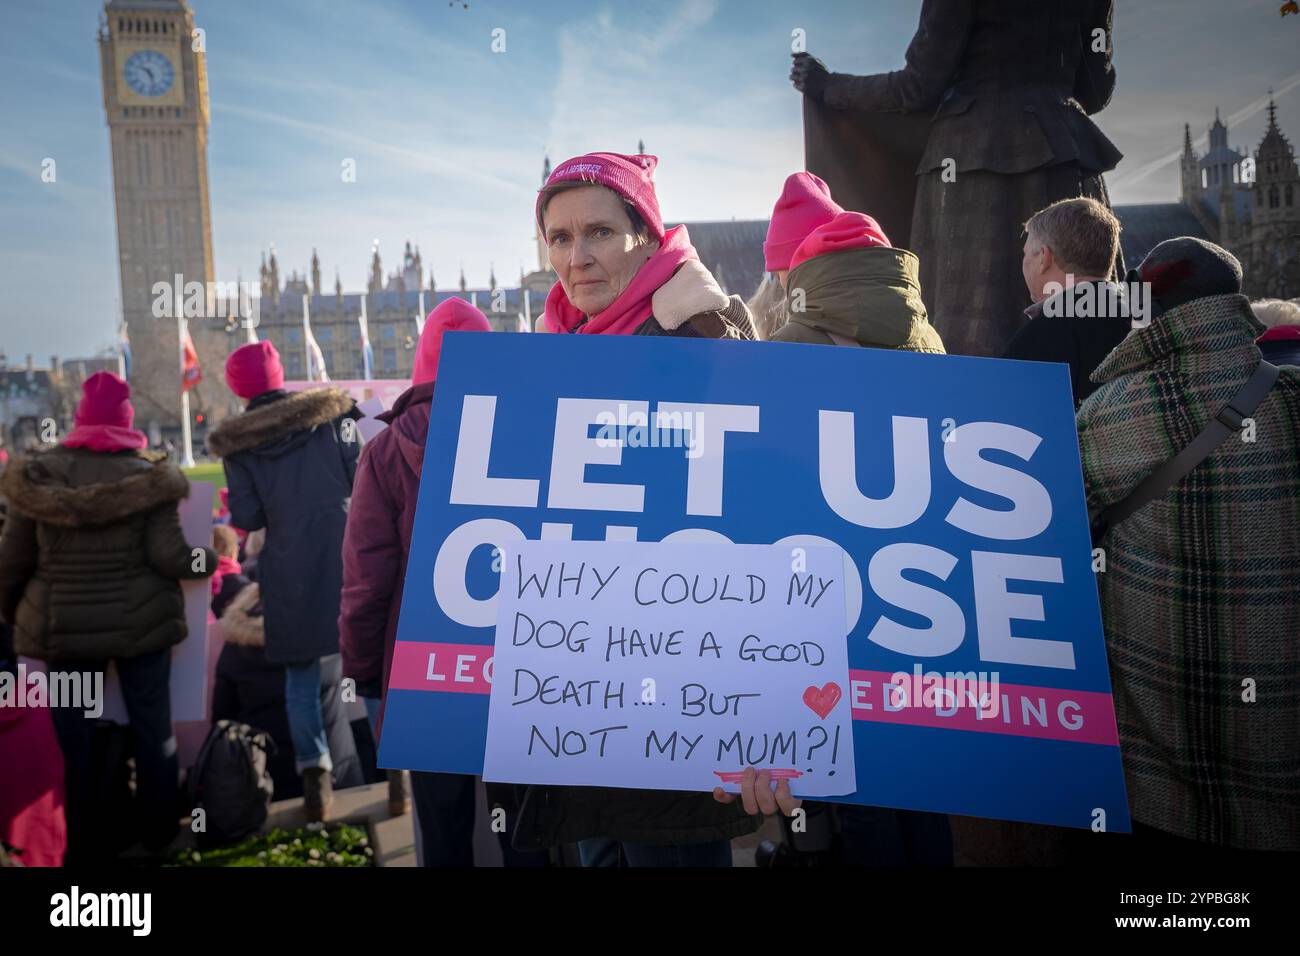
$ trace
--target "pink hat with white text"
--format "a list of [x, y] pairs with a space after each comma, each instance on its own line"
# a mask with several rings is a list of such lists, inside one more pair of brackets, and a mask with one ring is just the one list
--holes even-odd
[[[656, 156], [645, 154], [629, 155], [606, 152], [598, 152], [572, 158], [558, 165], [553, 171], [543, 187], [566, 181], [583, 181], [605, 186], [616, 193], [634, 208], [645, 222], [656, 240], [663, 241], [664, 228], [653, 180], [653, 174], [658, 161]], [[539, 192], [535, 210], [539, 230], [545, 231], [542, 216], [543, 193]]]

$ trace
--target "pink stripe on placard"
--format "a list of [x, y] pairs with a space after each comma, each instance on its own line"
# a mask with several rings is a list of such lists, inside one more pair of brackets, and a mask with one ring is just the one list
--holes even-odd
[[[850, 697], [853, 719], [885, 723], [942, 728], [1119, 746], [1112, 697], [1109, 693], [989, 682], [971, 687], [954, 708], [951, 696], [940, 694], [935, 705], [924, 706], [921, 686], [916, 686], [912, 674], [904, 671], [906, 692], [900, 694], [892, 690], [893, 672], [850, 670]], [[977, 692], [995, 701], [986, 715], [970, 697]]]
[[493, 645], [408, 642], [396, 642], [390, 673], [389, 689], [488, 694], [491, 688]]
[[[795, 779], [803, 776], [803, 772], [792, 768], [775, 768], [765, 771], [772, 780]], [[723, 782], [736, 784], [743, 781], [745, 771], [720, 771], [716, 770], [712, 772]]]
[[[1002, 683], [996, 685], [997, 711], [986, 716], [966, 698], [955, 708], [945, 696], [939, 706], [912, 705], [914, 677], [907, 671], [907, 699], [889, 695], [893, 672], [850, 670], [850, 698], [853, 720], [951, 729], [1119, 746], [1112, 697], [1108, 693]], [[489, 645], [410, 642], [396, 643], [389, 682], [390, 689], [487, 694], [491, 689], [493, 647]], [[971, 689], [991, 693], [995, 688], [991, 682]]]

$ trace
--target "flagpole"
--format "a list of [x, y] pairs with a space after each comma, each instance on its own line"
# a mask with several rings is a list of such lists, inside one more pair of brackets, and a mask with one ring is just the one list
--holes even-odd
[[[244, 288], [241, 282], [237, 299], [241, 312], [244, 307], [244, 303], [248, 302], [248, 314], [242, 317], [244, 321], [246, 337], [246, 342], [250, 344], [258, 342], [258, 337], [253, 319], [254, 308], [253, 303], [253, 296], [244, 294]], [[256, 310], [260, 320], [260, 295], [257, 302]]]
[[189, 397], [184, 379], [185, 371], [185, 342], [187, 334], [187, 324], [183, 314], [182, 291], [178, 282], [175, 292], [175, 301], [178, 336], [178, 366], [180, 374], [182, 430], [182, 453], [181, 466], [185, 468], [193, 468], [195, 464], [192, 451], [192, 444]]
[[302, 296], [303, 322], [304, 334], [303, 338], [305, 357], [305, 367], [308, 381], [316, 380], [312, 372], [311, 337], [309, 314], [308, 296], [305, 292]]
[[362, 353], [364, 379], [368, 381], [372, 379], [372, 348], [368, 334], [368, 319], [366, 305], [366, 294], [362, 293], [360, 301], [361, 305], [361, 312], [359, 318], [362, 335], [360, 344]]
[[115, 297], [116, 313], [119, 321], [117, 346], [118, 370], [119, 375], [124, 381], [128, 380], [125, 353], [123, 347], [123, 338], [126, 334], [124, 312], [120, 295]]

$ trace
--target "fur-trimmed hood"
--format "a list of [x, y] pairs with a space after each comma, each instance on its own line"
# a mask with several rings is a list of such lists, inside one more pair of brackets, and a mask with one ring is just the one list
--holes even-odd
[[256, 399], [247, 411], [223, 422], [208, 436], [208, 447], [215, 456], [224, 457], [248, 450], [265, 448], [280, 440], [302, 433], [354, 411], [356, 402], [340, 388], [326, 387], [289, 393], [259, 405]]
[[10, 464], [0, 479], [0, 493], [7, 497], [11, 508], [33, 520], [63, 527], [104, 526], [187, 497], [190, 484], [181, 471], [159, 454], [138, 452], [103, 453], [59, 446], [23, 457]]
[[220, 618], [221, 633], [226, 642], [234, 645], [252, 647], [265, 647], [265, 631], [259, 584], [252, 582], [240, 589], [225, 608]]

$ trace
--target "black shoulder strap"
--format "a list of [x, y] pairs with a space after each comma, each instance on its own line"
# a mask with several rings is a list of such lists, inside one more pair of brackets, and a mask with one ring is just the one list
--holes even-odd
[[216, 740], [223, 736], [230, 721], [223, 719], [214, 723], [210, 728], [209, 732], [191, 769], [188, 780], [189, 799], [196, 804], [201, 803], [202, 797], [202, 774]]
[[1163, 494], [1200, 464], [1231, 434], [1240, 430], [1245, 419], [1251, 415], [1276, 382], [1280, 369], [1276, 366], [1262, 360], [1240, 391], [1216, 417], [1210, 421], [1193, 440], [1176, 455], [1155, 469], [1125, 497], [1091, 514], [1094, 544], [1108, 530]]

